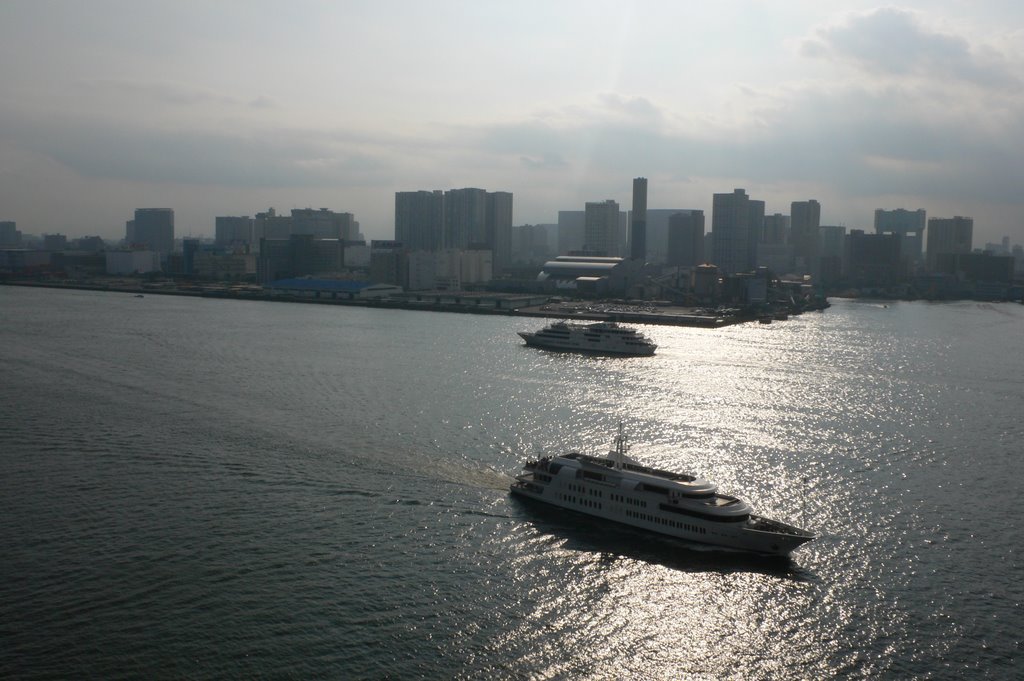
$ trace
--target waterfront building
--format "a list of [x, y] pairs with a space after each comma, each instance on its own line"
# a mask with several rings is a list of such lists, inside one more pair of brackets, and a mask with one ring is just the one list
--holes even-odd
[[278, 215], [272, 206], [266, 211], [255, 215], [253, 230], [253, 244], [260, 245], [263, 239], [274, 240], [288, 239], [291, 235], [291, 217]]
[[154, 251], [158, 253], [164, 258], [174, 251], [174, 213], [172, 209], [166, 208], [141, 208], [135, 210], [134, 219], [128, 222], [126, 226], [126, 242], [128, 246]]
[[938, 261], [940, 256], [944, 254], [961, 254], [970, 253], [972, 249], [973, 227], [973, 218], [957, 216], [953, 218], [930, 218], [927, 223], [927, 257], [928, 269], [933, 272], [938, 271]]
[[845, 240], [845, 279], [852, 285], [858, 287], [868, 287], [887, 288], [903, 282], [906, 277], [905, 265], [901, 252], [902, 238], [897, 234], [868, 234], [861, 230], [851, 230]]
[[306, 208], [302, 209], [291, 209], [291, 234], [299, 234], [310, 235], [317, 239], [355, 240], [359, 238], [353, 213], [340, 213], [324, 208], [317, 209]]
[[106, 243], [100, 236], [85, 236], [76, 239], [71, 242], [70, 246], [73, 250], [89, 252], [100, 252], [106, 250]]
[[408, 280], [407, 272], [408, 260], [405, 256], [406, 252], [404, 245], [396, 240], [371, 240], [370, 259], [370, 280], [374, 283], [401, 286]]
[[[499, 273], [504, 272], [511, 263], [511, 233], [513, 214], [513, 197], [512, 192], [486, 192], [485, 238], [482, 243], [491, 253], [493, 271]], [[488, 279], [492, 278], [489, 273]]]
[[619, 223], [619, 204], [615, 201], [610, 199], [603, 202], [589, 202], [585, 204], [584, 244], [583, 251], [607, 257], [616, 257], [619, 253], [617, 239]]
[[152, 273], [161, 271], [161, 254], [151, 250], [129, 250], [117, 251], [107, 250], [105, 254], [106, 266], [105, 270], [107, 274], [121, 276], [127, 275]]
[[52, 262], [54, 254], [45, 251], [21, 248], [0, 249], [0, 272], [9, 273], [26, 273], [33, 272], [37, 273], [49, 270]]
[[285, 239], [261, 239], [257, 267], [257, 277], [260, 284], [280, 279], [339, 272], [344, 269], [344, 241], [337, 239], [317, 239], [308, 234], [294, 234]]
[[843, 271], [843, 259], [845, 250], [846, 228], [842, 226], [821, 226], [820, 231], [821, 252], [819, 261], [820, 265], [819, 279], [820, 283], [826, 286], [836, 285], [841, 279]]
[[750, 271], [756, 267], [757, 248], [764, 222], [764, 202], [750, 199], [744, 189], [739, 188], [730, 193], [717, 193], [713, 195], [712, 233], [714, 257], [715, 262], [725, 274]]
[[0, 221], [0, 248], [15, 248], [21, 246], [22, 236], [21, 232], [17, 230], [15, 221]]
[[816, 277], [820, 271], [820, 222], [821, 208], [818, 201], [812, 199], [807, 201], [796, 201], [791, 203], [790, 230], [790, 237], [789, 241], [792, 247], [796, 272]]
[[876, 234], [899, 234], [902, 243], [901, 251], [909, 266], [915, 268], [921, 263], [923, 256], [923, 246], [926, 223], [926, 213], [925, 209], [909, 210], [900, 208], [895, 210], [876, 209], [874, 213], [874, 228]]
[[551, 234], [557, 230], [557, 225], [545, 224], [529, 225], [514, 226], [512, 230], [511, 249], [511, 264], [528, 265], [541, 264], [557, 253], [552, 253], [551, 242]]
[[68, 241], [66, 235], [62, 234], [43, 234], [43, 250], [50, 251], [62, 251], [68, 248]]
[[646, 243], [646, 259], [648, 263], [667, 264], [669, 249], [668, 243], [669, 235], [669, 221], [674, 215], [681, 214], [688, 215], [696, 209], [678, 208], [647, 208], [646, 213], [645, 239]]
[[573, 211], [558, 211], [557, 246], [557, 254], [562, 255], [583, 250], [585, 241], [585, 211], [577, 210]]
[[369, 245], [363, 240], [358, 241], [344, 242], [344, 264], [346, 268], [369, 268], [371, 260], [371, 250]]
[[246, 250], [250, 249], [253, 242], [254, 220], [247, 216], [217, 216], [215, 220], [215, 243], [220, 247]]
[[444, 194], [445, 228], [444, 249], [464, 249], [472, 243], [483, 243], [487, 241], [486, 230], [487, 203], [485, 190], [473, 188], [447, 190]]
[[779, 213], [764, 216], [764, 219], [760, 242], [758, 246], [756, 263], [757, 267], [765, 267], [777, 274], [784, 274], [793, 271], [793, 250], [789, 243], [790, 217]]
[[415, 291], [434, 290], [437, 286], [437, 263], [439, 252], [422, 250], [404, 252], [405, 264], [405, 279], [402, 284], [402, 288], [407, 291]]
[[638, 282], [643, 268], [643, 262], [619, 257], [560, 255], [546, 263], [538, 276], [538, 281], [551, 292], [568, 291], [596, 295], [624, 296], [630, 288]]
[[407, 245], [411, 251], [438, 251], [444, 248], [445, 211], [444, 192], [440, 190], [432, 191], [401, 191], [395, 193], [395, 240]]
[[255, 254], [247, 253], [225, 253], [207, 249], [201, 248], [194, 253], [192, 264], [192, 273], [199, 279], [223, 281], [232, 281], [251, 280], [256, 274], [257, 265]]
[[791, 217], [780, 213], [776, 213], [772, 215], [765, 215], [764, 220], [760, 243], [774, 245], [789, 244]]
[[705, 262], [704, 253], [705, 220], [703, 211], [697, 210], [682, 212], [677, 212], [668, 219], [668, 247], [667, 264], [671, 266], [684, 267], [693, 267]]
[[630, 217], [630, 257], [635, 260], [647, 261], [647, 192], [648, 186], [646, 178], [638, 177], [633, 180], [632, 201], [632, 209]]
[[259, 246], [264, 239], [273, 241], [285, 240], [298, 235], [310, 236], [313, 240], [360, 241], [362, 236], [359, 230], [359, 224], [351, 213], [339, 213], [325, 208], [315, 209], [311, 208], [293, 209], [289, 216], [281, 216], [271, 207], [268, 211], [256, 214], [252, 229], [252, 243]]
[[937, 258], [937, 265], [935, 273], [954, 275], [960, 279], [973, 282], [987, 282], [1008, 285], [1012, 283], [1014, 276], [1014, 258], [1010, 255], [995, 255], [987, 253], [940, 253]]
[[459, 250], [486, 248], [492, 252], [496, 269], [503, 270], [511, 264], [513, 200], [512, 192], [490, 192], [476, 187], [441, 191], [396, 192], [395, 225], [395, 239], [412, 251], [424, 250], [433, 252], [450, 249]]

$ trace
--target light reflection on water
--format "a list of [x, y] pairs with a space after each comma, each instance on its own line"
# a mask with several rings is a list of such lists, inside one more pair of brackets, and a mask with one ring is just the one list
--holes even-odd
[[[8, 360], [0, 450], [26, 455], [3, 459], [0, 533], [18, 578], [0, 587], [0, 617], [8, 624], [8, 651], [46, 651], [51, 676], [165, 673], [193, 678], [224, 676], [731, 678], [910, 677], [977, 675], [1008, 679], [1020, 652], [1023, 595], [1019, 546], [1005, 534], [1024, 519], [1019, 503], [1024, 359], [1015, 349], [1024, 328], [1024, 307], [835, 304], [831, 310], [778, 323], [711, 329], [645, 328], [660, 346], [655, 357], [616, 359], [550, 353], [524, 347], [514, 333], [538, 320], [169, 299], [123, 299], [71, 292], [31, 291], [9, 298], [0, 330]], [[762, 514], [808, 527], [820, 535], [785, 561], [771, 561], [615, 531], [565, 513], [540, 511], [509, 498], [506, 487], [526, 456], [572, 450], [606, 452], [620, 421], [633, 439], [632, 455], [652, 465], [697, 473], [747, 500]], [[66, 610], [81, 614], [69, 625], [32, 614]], [[95, 594], [130, 594], [107, 602]]]

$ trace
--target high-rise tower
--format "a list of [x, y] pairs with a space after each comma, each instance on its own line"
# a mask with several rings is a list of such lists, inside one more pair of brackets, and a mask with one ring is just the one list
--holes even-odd
[[141, 208], [135, 210], [135, 218], [130, 222], [126, 239], [129, 243], [143, 246], [150, 250], [158, 252], [164, 257], [172, 252], [174, 247], [174, 213], [172, 209], [164, 208]]
[[633, 180], [632, 208], [632, 216], [630, 240], [631, 244], [630, 253], [631, 259], [645, 261], [647, 256], [646, 233], [647, 209], [647, 178], [640, 177]]
[[807, 201], [796, 201], [791, 203], [791, 219], [790, 238], [797, 267], [801, 269], [803, 273], [818, 275], [820, 254], [820, 222], [821, 208], [818, 201], [812, 199]]
[[400, 242], [408, 249], [414, 251], [436, 251], [442, 249], [444, 234], [444, 193], [440, 190], [434, 191], [401, 191], [395, 193], [395, 240]]
[[751, 200], [744, 189], [735, 189], [733, 193], [717, 193], [713, 195], [712, 230], [713, 254], [715, 262], [724, 273], [731, 274], [749, 271], [755, 267], [756, 257], [756, 242], [759, 238], [764, 216], [764, 202]]
[[619, 216], [619, 206], [617, 202], [609, 199], [604, 202], [589, 202], [585, 203], [584, 249], [589, 252], [606, 256], [616, 256], [619, 251], [616, 238]]

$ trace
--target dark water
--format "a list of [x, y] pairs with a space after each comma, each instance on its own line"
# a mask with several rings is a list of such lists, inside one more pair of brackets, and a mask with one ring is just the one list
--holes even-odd
[[[788, 322], [713, 330], [649, 328], [661, 348], [653, 358], [604, 360], [525, 349], [514, 332], [541, 322], [504, 318], [0, 287], [0, 676], [19, 678], [824, 678], [1021, 678], [1024, 617], [1022, 485], [1024, 481], [1024, 305], [844, 303]], [[781, 563], [649, 540], [511, 500], [506, 487], [524, 456], [573, 448], [602, 452], [621, 420], [634, 438], [633, 456], [654, 464], [698, 472], [772, 516], [809, 526], [822, 536]]]

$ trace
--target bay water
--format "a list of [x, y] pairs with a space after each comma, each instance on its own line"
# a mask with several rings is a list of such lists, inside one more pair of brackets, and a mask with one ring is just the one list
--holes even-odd
[[[708, 678], [1021, 678], [1024, 632], [1024, 493], [1024, 306], [1012, 304], [834, 301], [830, 309], [780, 322], [711, 329], [644, 327], [660, 348], [650, 358], [600, 358], [527, 349], [514, 332], [543, 326], [537, 319], [0, 286], [0, 676], [7, 678]], [[507, 487], [525, 459], [572, 450], [605, 453], [621, 421], [632, 441], [631, 455], [651, 465], [697, 473], [766, 515], [812, 529], [819, 537], [782, 562], [659, 539], [510, 499]]]

